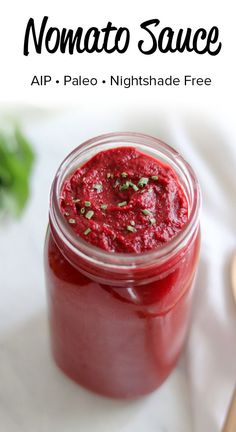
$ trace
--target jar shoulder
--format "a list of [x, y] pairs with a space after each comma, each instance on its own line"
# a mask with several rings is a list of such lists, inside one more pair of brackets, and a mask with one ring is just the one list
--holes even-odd
[[46, 275], [46, 277], [50, 278], [53, 276], [62, 281], [63, 281], [75, 284], [79, 283], [81, 284], [86, 277], [67, 260], [60, 250], [55, 242], [53, 237], [49, 225], [46, 232], [44, 251], [44, 264]]

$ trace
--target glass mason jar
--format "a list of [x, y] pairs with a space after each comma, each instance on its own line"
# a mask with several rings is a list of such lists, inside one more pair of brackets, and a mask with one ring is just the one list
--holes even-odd
[[[113, 133], [93, 138], [76, 148], [64, 161], [58, 170], [51, 189], [49, 225], [47, 232], [45, 246], [45, 272], [47, 289], [52, 352], [57, 365], [70, 377], [84, 387], [104, 395], [119, 398], [131, 398], [140, 396], [156, 389], [170, 373], [177, 361], [183, 346], [188, 328], [192, 297], [192, 287], [198, 260], [200, 240], [199, 219], [200, 192], [196, 177], [191, 167], [176, 151], [156, 138], [136, 133]], [[60, 212], [60, 193], [64, 180], [77, 168], [98, 152], [120, 146], [134, 146], [139, 150], [171, 166], [176, 173], [188, 200], [189, 208], [189, 218], [187, 223], [177, 235], [157, 249], [140, 254], [124, 253], [110, 253], [92, 245], [75, 235]]]

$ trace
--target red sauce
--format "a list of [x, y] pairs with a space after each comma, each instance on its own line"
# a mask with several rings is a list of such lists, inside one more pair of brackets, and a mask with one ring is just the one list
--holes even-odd
[[[89, 275], [89, 266], [86, 275], [81, 271], [79, 260], [76, 266], [70, 263], [70, 252], [61, 243], [58, 248], [57, 238], [52, 227], [47, 234], [45, 249], [45, 266], [49, 305], [49, 314], [53, 354], [57, 364], [70, 377], [87, 388], [104, 395], [121, 398], [136, 397], [149, 392], [158, 387], [168, 375], [175, 365], [183, 346], [188, 326], [192, 293], [191, 289], [198, 258], [199, 246], [199, 227], [195, 229], [188, 243], [167, 262], [158, 263], [149, 271], [142, 270], [142, 284], [136, 282], [133, 272], [134, 283], [117, 287], [112, 273], [98, 273], [104, 283]], [[167, 242], [183, 228], [188, 218], [188, 205], [185, 195], [174, 171], [168, 166], [130, 147], [101, 152], [88, 161], [68, 178], [63, 185], [61, 195], [61, 210], [75, 234], [94, 245], [111, 252], [141, 252], [157, 248], [162, 244]], [[126, 181], [131, 183], [128, 187], [121, 190]], [[86, 217], [88, 210], [93, 212], [91, 218]], [[124, 206], [118, 207], [123, 201], [128, 201]], [[134, 230], [128, 230], [126, 226], [131, 226]], [[144, 177], [149, 180], [140, 182]]]
[[180, 231], [188, 219], [188, 204], [183, 190], [173, 169], [157, 160], [144, 154], [132, 147], [123, 147], [100, 152], [73, 173], [64, 183], [61, 198], [61, 210], [70, 225], [75, 233], [94, 245], [110, 252], [134, 252], [139, 253], [153, 249], [168, 241]]

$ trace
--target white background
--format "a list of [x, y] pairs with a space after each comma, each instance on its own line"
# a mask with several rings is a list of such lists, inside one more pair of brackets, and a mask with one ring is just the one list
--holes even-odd
[[[148, 107], [165, 106], [193, 108], [197, 106], [202, 109], [227, 110], [233, 101], [232, 95], [235, 90], [235, 45], [234, 0], [225, 1], [199, 0], [194, 2], [185, 0], [160, 2], [150, 0], [142, 1], [132, 1], [122, 0], [115, 2], [106, 0], [83, 2], [78, 0], [62, 1], [42, 0], [38, 2], [27, 0], [18, 1], [9, 0], [2, 3], [0, 18], [0, 38], [1, 60], [0, 100], [5, 103], [16, 102], [57, 106], [61, 103], [86, 105], [95, 107], [99, 110], [104, 107], [114, 110], [119, 106], [124, 110], [140, 105], [143, 111]], [[23, 44], [26, 25], [30, 16], [35, 19], [36, 28], [39, 28], [44, 14], [49, 16], [48, 25], [75, 29], [80, 26], [86, 29], [92, 26], [104, 27], [110, 19], [115, 26], [127, 26], [131, 33], [130, 46], [125, 54], [87, 53], [70, 55], [61, 53], [51, 54], [45, 53], [40, 55], [32, 53], [27, 57], [23, 55]], [[194, 29], [201, 27], [208, 29], [215, 25], [219, 27], [222, 50], [216, 57], [191, 53], [162, 54], [158, 52], [149, 56], [139, 53], [137, 46], [138, 41], [144, 34], [140, 27], [141, 22], [157, 17], [161, 22], [158, 27], [170, 26], [174, 29], [190, 27]], [[109, 74], [128, 75], [173, 75], [180, 76], [187, 74], [212, 78], [214, 84], [210, 87], [144, 88], [125, 89], [100, 86], [96, 88], [88, 88], [74, 87], [64, 88], [56, 83], [45, 88], [31, 87], [30, 82], [35, 74], [43, 75], [48, 74], [60, 79], [64, 74], [90, 76], [97, 76], [100, 80]]]

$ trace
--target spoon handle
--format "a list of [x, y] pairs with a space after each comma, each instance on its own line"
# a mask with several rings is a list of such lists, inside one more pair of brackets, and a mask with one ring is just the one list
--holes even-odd
[[231, 401], [227, 414], [222, 432], [235, 432], [236, 430], [236, 388], [235, 388]]
[[[235, 432], [236, 430], [236, 388], [235, 386], [234, 392], [232, 396], [231, 402], [229, 407], [228, 410], [224, 425], [222, 431], [223, 432]], [[232, 258], [231, 267], [231, 285], [232, 289], [233, 297], [236, 303], [236, 253], [234, 253]]]
[[233, 258], [231, 264], [231, 282], [233, 295], [235, 303], [236, 303], [236, 253], [234, 253]]

